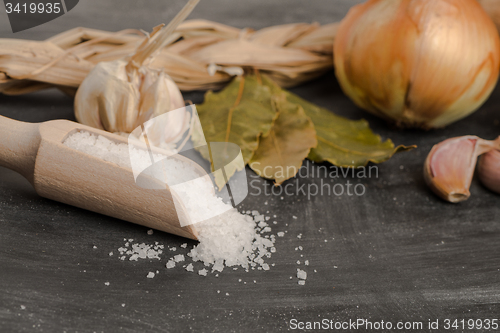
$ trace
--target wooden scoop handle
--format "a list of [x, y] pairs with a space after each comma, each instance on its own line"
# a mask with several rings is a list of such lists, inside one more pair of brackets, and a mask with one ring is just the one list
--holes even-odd
[[[34, 187], [36, 192], [43, 197], [152, 228], [197, 240], [197, 231], [185, 222], [182, 226], [180, 221], [189, 221], [188, 213], [179, 198], [166, 187], [161, 191], [142, 188], [136, 184], [132, 170], [71, 148], [63, 144], [64, 138], [73, 132], [81, 130], [105, 137], [117, 143], [129, 144], [126, 138], [66, 120], [55, 120], [42, 123], [25, 123], [0, 116], [0, 166], [6, 167], [23, 175]], [[208, 177], [203, 169], [190, 161], [201, 176]], [[190, 163], [186, 158], [176, 155], [177, 159]]]
[[36, 155], [41, 141], [39, 130], [39, 124], [35, 123], [29, 123], [13, 120], [0, 115], [0, 166], [6, 167], [23, 175], [33, 186], [34, 182], [34, 172]]

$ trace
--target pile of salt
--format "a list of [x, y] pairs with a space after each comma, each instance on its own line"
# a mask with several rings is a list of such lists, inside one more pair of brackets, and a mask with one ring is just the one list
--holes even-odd
[[[260, 229], [255, 223], [265, 223], [262, 215], [257, 211], [251, 211], [254, 218], [241, 214], [234, 208], [225, 203], [212, 192], [212, 184], [208, 182], [190, 182], [188, 186], [198, 186], [190, 189], [186, 186], [176, 186], [176, 191], [193, 220], [204, 220], [192, 226], [197, 230], [200, 243], [187, 254], [195, 261], [201, 261], [207, 266], [211, 266], [212, 271], [222, 271], [225, 266], [241, 266], [247, 270], [256, 268], [268, 270], [270, 266], [264, 263], [264, 257], [270, 258], [271, 253], [268, 249], [273, 248], [275, 237], [262, 237], [260, 233], [272, 231], [267, 225]], [[151, 159], [149, 152], [144, 150], [130, 147], [126, 144], [116, 143], [102, 136], [98, 136], [88, 132], [76, 132], [67, 138], [64, 144], [72, 148], [126, 168], [132, 168], [131, 160], [135, 167], [143, 171], [149, 167]], [[199, 178], [196, 170], [189, 164], [179, 160], [166, 158], [162, 155], [152, 154], [155, 161], [163, 160], [168, 171], [169, 183], [184, 185], [189, 180]], [[130, 254], [129, 260], [136, 260], [140, 258], [158, 258], [157, 254], [161, 253], [161, 249], [148, 247], [144, 244], [137, 245], [133, 244], [132, 250], [126, 248], [120, 248], [121, 260], [125, 259], [124, 254]], [[160, 175], [154, 174], [155, 177], [166, 177], [164, 173]], [[185, 270], [191, 270], [192, 266], [188, 266]], [[157, 251], [156, 255], [150, 250]], [[166, 263], [172, 267], [172, 263]]]

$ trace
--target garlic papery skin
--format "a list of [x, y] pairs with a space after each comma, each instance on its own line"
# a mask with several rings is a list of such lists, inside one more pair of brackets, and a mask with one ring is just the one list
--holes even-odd
[[[128, 61], [123, 60], [109, 62], [102, 62], [96, 65], [80, 86], [75, 97], [75, 116], [79, 122], [96, 128], [112, 132], [129, 133], [146, 121], [169, 111], [184, 107], [184, 100], [180, 91], [174, 82], [166, 73], [148, 68], [144, 66], [137, 68], [131, 72], [127, 72]], [[157, 135], [163, 136], [171, 142], [180, 135], [173, 136], [170, 134], [162, 133]], [[190, 114], [186, 112], [186, 118]]]
[[[155, 27], [152, 32], [138, 47], [134, 54], [115, 61], [98, 63], [82, 82], [75, 97], [75, 115], [78, 121], [84, 124], [120, 134], [128, 134], [138, 127], [153, 119], [170, 111], [181, 109], [175, 116], [162, 117], [162, 121], [153, 121], [154, 127], [149, 129], [151, 143], [156, 146], [172, 148], [183, 136], [189, 126], [190, 113], [184, 108], [185, 104], [181, 92], [174, 82], [164, 71], [154, 69], [148, 66], [153, 59], [155, 54], [173, 39], [172, 34], [176, 28], [193, 10], [199, 0], [190, 0], [166, 27], [162, 25]], [[172, 120], [171, 124], [163, 119]]]
[[443, 199], [450, 202], [455, 203], [467, 200], [470, 196], [469, 189], [473, 178], [478, 156], [500, 147], [500, 138], [494, 141], [484, 140], [476, 136], [465, 136], [448, 139], [434, 146], [427, 157], [424, 166], [424, 177], [427, 184], [433, 192]]
[[478, 165], [478, 172], [479, 178], [483, 185], [492, 191], [500, 193], [500, 150], [491, 150], [491, 151], [481, 156]]
[[497, 81], [500, 67], [500, 41], [495, 25], [476, 0], [371, 0], [352, 8], [341, 23], [334, 44], [334, 59], [336, 75], [343, 90], [359, 107], [404, 127], [436, 128], [445, 126], [468, 115], [481, 106], [491, 93]]

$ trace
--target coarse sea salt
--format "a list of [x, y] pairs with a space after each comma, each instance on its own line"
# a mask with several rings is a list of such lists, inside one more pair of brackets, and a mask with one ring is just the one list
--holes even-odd
[[307, 274], [304, 270], [298, 269], [297, 270], [297, 278], [304, 280], [307, 279]]
[[[192, 249], [187, 255], [194, 261], [201, 261], [206, 266], [211, 266], [213, 271], [222, 271], [225, 266], [240, 266], [246, 269], [264, 266], [263, 256], [269, 257], [271, 253], [267, 250], [274, 246], [274, 238], [262, 237], [256, 223], [264, 221], [265, 217], [256, 210], [248, 211], [253, 217], [241, 214], [238, 210], [225, 203], [213, 193], [212, 183], [208, 182], [189, 182], [189, 187], [176, 186], [176, 191], [193, 221], [202, 221], [191, 226], [198, 232], [199, 244]], [[69, 147], [118, 165], [132, 170], [132, 160], [135, 169], [146, 170], [151, 164], [150, 152], [121, 143], [116, 143], [100, 135], [95, 135], [89, 132], [82, 131], [70, 135], [63, 143]], [[199, 178], [198, 172], [189, 163], [157, 154], [153, 154], [153, 160], [158, 161], [164, 160], [164, 164], [168, 171], [169, 181], [181, 185], [186, 185], [188, 180]], [[147, 258], [157, 258], [150, 248], [132, 243], [132, 251], [127, 246], [125, 251], [120, 251], [122, 261], [127, 254], [130, 260], [135, 260]], [[264, 232], [271, 232], [270, 228], [266, 227]], [[161, 177], [155, 173], [154, 177]]]
[[124, 261], [127, 257], [131, 261], [137, 261], [140, 259], [160, 259], [159, 255], [163, 253], [164, 246], [159, 244], [152, 244], [138, 243], [130, 244], [130, 242], [126, 242], [122, 247], [118, 248], [120, 255], [120, 259]]
[[175, 262], [181, 262], [185, 260], [185, 259], [184, 255], [180, 254], [176, 255], [173, 258]]
[[166, 265], [166, 268], [169, 269], [174, 268], [176, 263], [175, 262], [174, 260], [169, 260]]

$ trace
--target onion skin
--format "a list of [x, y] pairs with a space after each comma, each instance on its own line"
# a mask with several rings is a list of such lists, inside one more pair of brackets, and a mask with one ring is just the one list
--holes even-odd
[[500, 150], [492, 150], [486, 154], [481, 157], [478, 166], [478, 170], [479, 178], [483, 185], [492, 191], [500, 194]]
[[496, 24], [498, 30], [499, 29], [500, 31], [500, 2], [497, 0], [478, 0], [478, 1], [492, 19], [495, 24]]
[[443, 127], [470, 114], [480, 107], [491, 93], [497, 81], [500, 68], [500, 41], [496, 27], [490, 18], [476, 0], [371, 0], [352, 8], [341, 23], [334, 44], [334, 60], [337, 78], [344, 92], [360, 107], [374, 114], [404, 127], [435, 128]]

